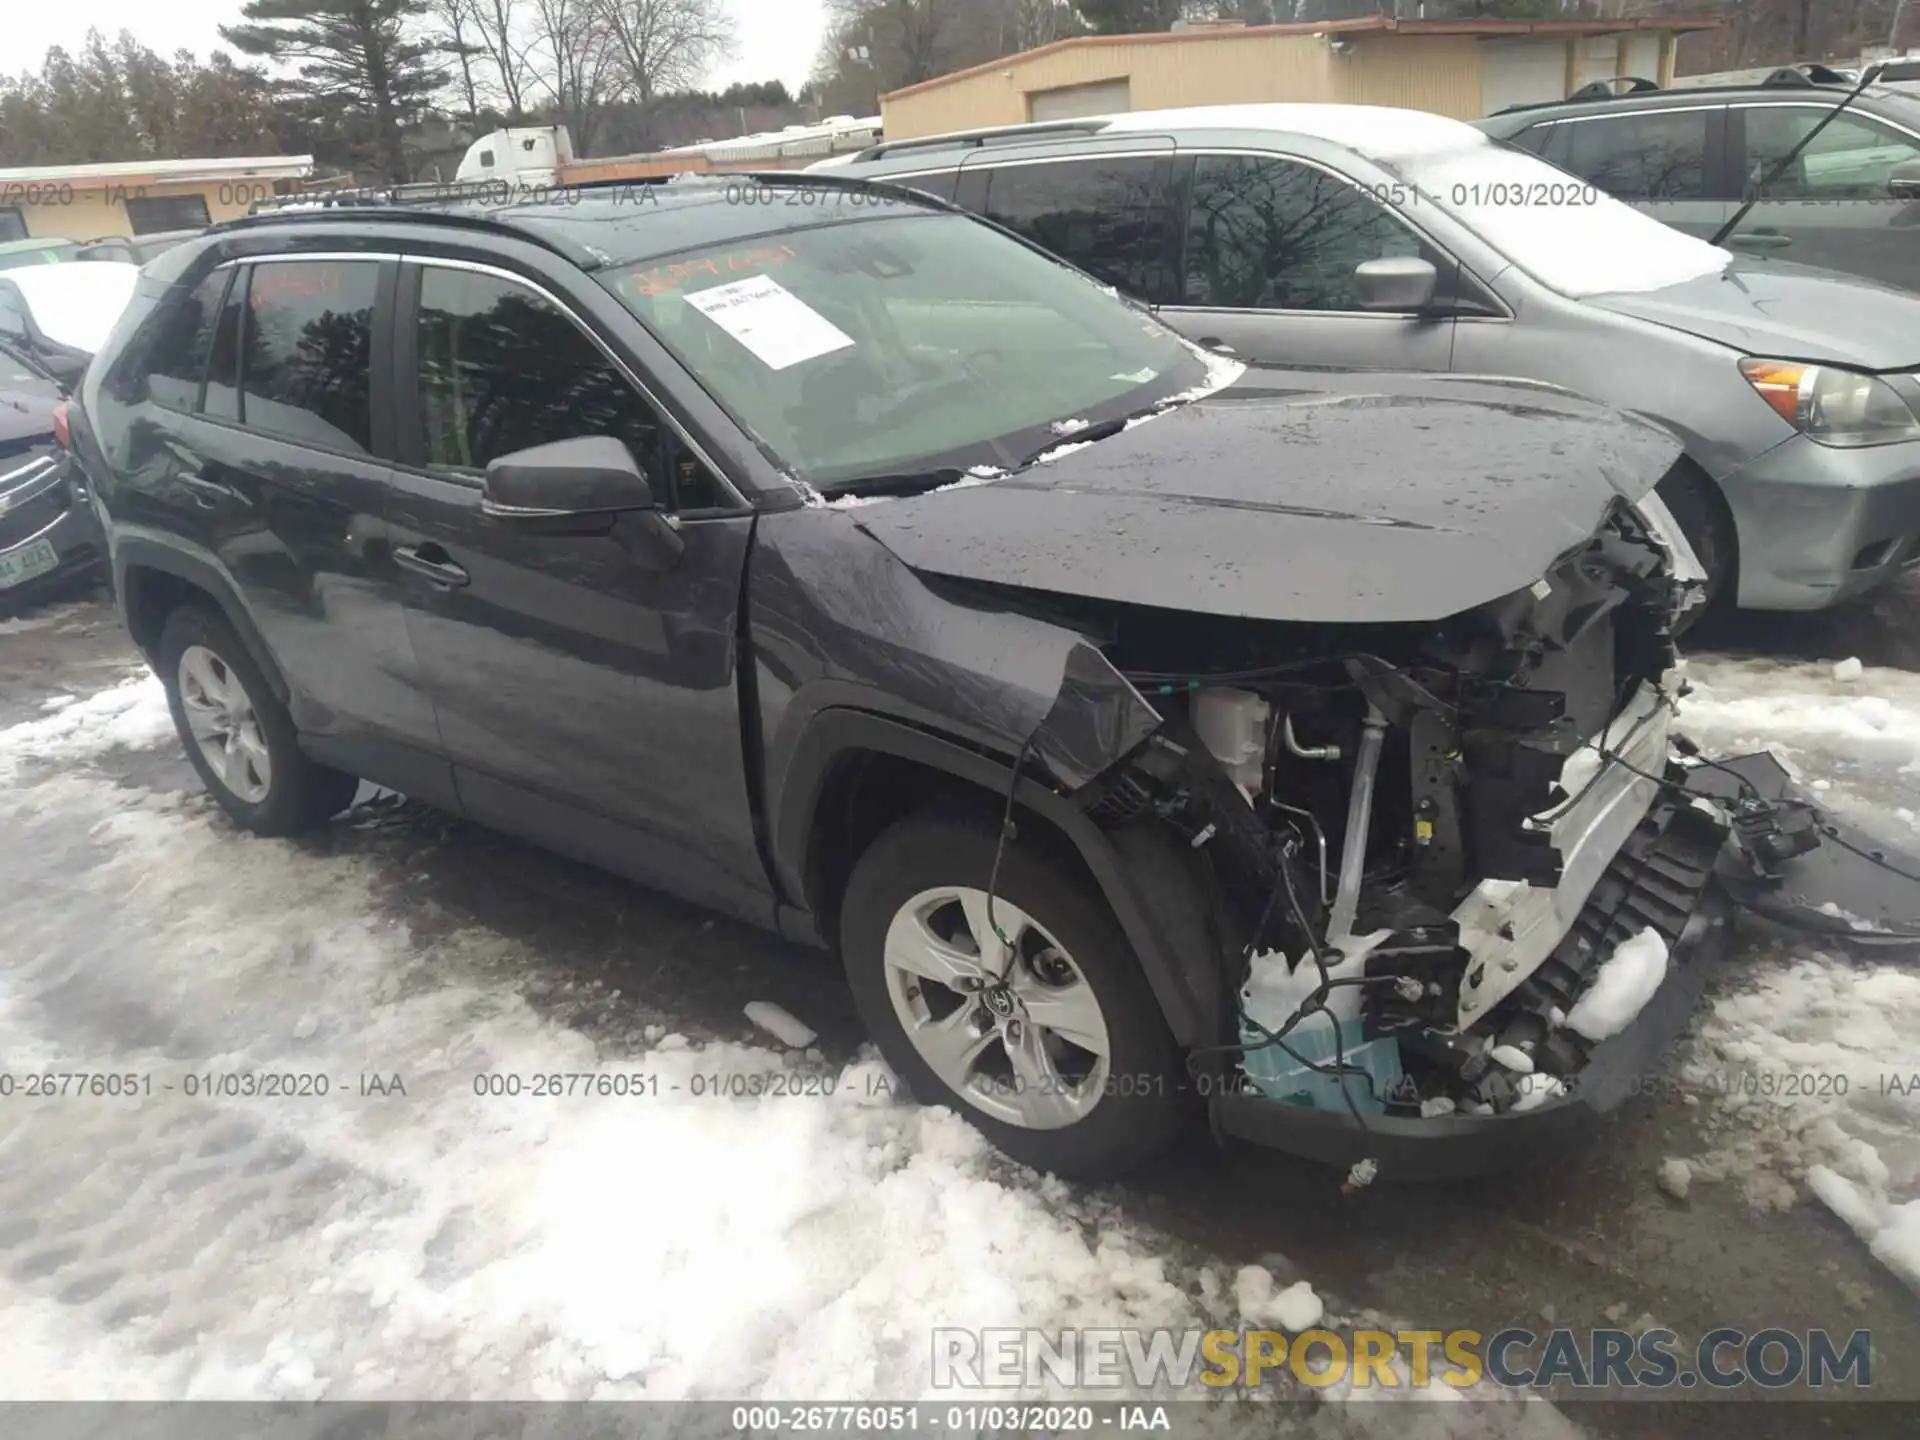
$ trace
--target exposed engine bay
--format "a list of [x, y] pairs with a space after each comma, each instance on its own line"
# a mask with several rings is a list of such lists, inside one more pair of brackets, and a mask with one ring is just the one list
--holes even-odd
[[[1239, 1088], [1270, 1100], [1337, 1114], [1356, 1124], [1521, 1113], [1576, 1091], [1597, 1048], [1628, 1029], [1716, 912], [1716, 873], [1763, 888], [1820, 844], [1827, 819], [1777, 785], [1698, 757], [1672, 727], [1685, 682], [1672, 624], [1696, 597], [1698, 568], [1658, 500], [1617, 504], [1590, 542], [1565, 555], [1533, 585], [1440, 623], [1327, 626], [1217, 619], [1201, 630], [1151, 611], [1119, 617], [1103, 652], [1164, 720], [1145, 745], [1077, 797], [1100, 826], [1168, 825], [1205, 864], [1220, 932], [1231, 937]], [[1920, 917], [1920, 888], [1889, 903]]]

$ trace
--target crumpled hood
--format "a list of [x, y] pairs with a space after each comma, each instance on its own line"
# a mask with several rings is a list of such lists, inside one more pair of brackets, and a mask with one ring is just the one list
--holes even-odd
[[1596, 530], [1616, 499], [1639, 499], [1664, 475], [1682, 449], [1665, 430], [1539, 384], [1427, 376], [1312, 374], [1255, 367], [1230, 388], [1000, 479], [967, 482], [906, 499], [875, 501], [848, 512], [858, 525], [915, 570], [939, 576], [1223, 616], [1331, 623], [1422, 621], [1444, 618], [1523, 588]]
[[1920, 295], [1862, 278], [1846, 276], [1789, 263], [1741, 261], [1720, 274], [1644, 293], [1591, 296], [1588, 303], [1721, 343], [1747, 354], [1837, 364], [1877, 371], [1902, 370], [1920, 366]]

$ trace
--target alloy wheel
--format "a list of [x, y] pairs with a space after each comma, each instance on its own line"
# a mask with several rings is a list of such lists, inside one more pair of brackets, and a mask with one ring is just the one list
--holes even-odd
[[238, 676], [217, 653], [203, 646], [190, 644], [181, 654], [177, 675], [180, 698], [190, 732], [208, 766], [232, 794], [244, 803], [257, 804], [267, 799], [273, 777], [269, 749], [252, 702]]
[[1099, 1000], [1073, 958], [1031, 915], [996, 895], [989, 913], [986, 891], [968, 887], [943, 887], [919, 892], [895, 913], [884, 942], [885, 982], [897, 1016], [911, 1043], [935, 1075], [961, 1098], [995, 1119], [1033, 1130], [1061, 1129], [1083, 1120], [1101, 1099], [1109, 1076], [1110, 1040]]

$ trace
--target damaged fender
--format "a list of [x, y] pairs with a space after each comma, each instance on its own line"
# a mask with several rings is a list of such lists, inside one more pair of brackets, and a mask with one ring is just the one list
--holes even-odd
[[1193, 860], [1175, 844], [1143, 835], [1120, 845], [1089, 818], [1077, 793], [1143, 743], [1163, 723], [1160, 714], [1079, 632], [1010, 610], [953, 604], [876, 543], [847, 546], [852, 519], [831, 509], [804, 509], [762, 517], [748, 595], [754, 640], [747, 700], [759, 709], [769, 861], [783, 895], [781, 929], [793, 939], [822, 943], [825, 902], [809, 869], [814, 827], [839, 766], [862, 756], [887, 755], [947, 774], [989, 795], [1004, 797], [1020, 761], [1016, 802], [1064, 834], [1099, 885], [1130, 941], [1176, 1041], [1185, 1048], [1219, 1041], [1229, 1006], [1217, 943], [1183, 881]]

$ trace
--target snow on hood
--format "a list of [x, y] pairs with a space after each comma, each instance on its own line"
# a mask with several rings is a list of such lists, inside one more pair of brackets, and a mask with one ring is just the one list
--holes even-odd
[[96, 354], [131, 299], [140, 271], [135, 264], [115, 261], [75, 261], [11, 271], [8, 276], [26, 302], [36, 326], [52, 341], [89, 354]]

